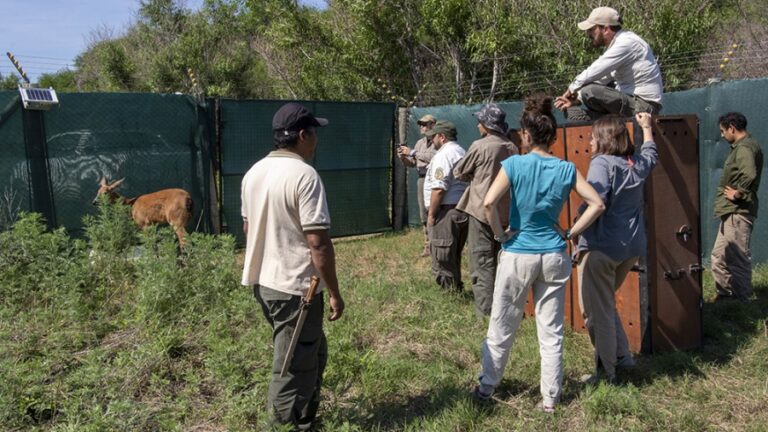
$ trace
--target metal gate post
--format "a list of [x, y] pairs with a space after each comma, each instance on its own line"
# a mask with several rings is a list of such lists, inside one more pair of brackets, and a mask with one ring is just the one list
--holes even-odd
[[39, 111], [22, 109], [22, 116], [27, 164], [29, 177], [31, 210], [42, 214], [49, 229], [54, 229], [57, 225], [52, 191], [45, 130], [43, 112]]

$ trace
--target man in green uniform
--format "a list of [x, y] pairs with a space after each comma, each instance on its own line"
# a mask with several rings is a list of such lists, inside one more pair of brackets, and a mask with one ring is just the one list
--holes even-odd
[[751, 234], [758, 210], [758, 191], [763, 163], [763, 155], [759, 145], [746, 130], [747, 120], [743, 114], [736, 112], [730, 112], [719, 117], [719, 126], [722, 138], [730, 144], [731, 150], [725, 162], [715, 199], [714, 214], [721, 220], [716, 240], [711, 254], [712, 272], [717, 291], [717, 300], [733, 298], [746, 303], [752, 294], [752, 267], [750, 247]]

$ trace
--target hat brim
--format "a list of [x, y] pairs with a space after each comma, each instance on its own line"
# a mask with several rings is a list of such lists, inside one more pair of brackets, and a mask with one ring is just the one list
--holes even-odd
[[329, 121], [325, 118], [317, 117], [313, 117], [315, 121], [315, 122], [314, 126], [323, 127], [329, 124]]
[[484, 123], [480, 123], [488, 130], [494, 131], [501, 134], [506, 134], [509, 128], [507, 123], [506, 122], [502, 125], [498, 124], [494, 124], [488, 125]]
[[594, 23], [588, 20], [586, 20], [577, 24], [577, 25], [579, 29], [584, 31], [588, 30], [597, 25], [597, 24]]

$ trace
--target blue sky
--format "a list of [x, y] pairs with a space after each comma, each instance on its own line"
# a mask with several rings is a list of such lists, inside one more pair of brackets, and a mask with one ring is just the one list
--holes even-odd
[[[94, 31], [101, 29], [109, 29], [114, 36], [120, 36], [135, 19], [140, 0], [2, 0], [2, 24], [0, 24], [0, 49], [2, 53], [0, 60], [0, 73], [4, 76], [16, 71], [4, 53], [9, 51], [17, 57], [34, 83], [39, 74], [54, 72], [73, 64], [75, 57], [85, 50]], [[204, 0], [186, 0], [187, 8], [198, 9]], [[305, 0], [301, 3], [317, 6], [325, 4], [323, 0]]]

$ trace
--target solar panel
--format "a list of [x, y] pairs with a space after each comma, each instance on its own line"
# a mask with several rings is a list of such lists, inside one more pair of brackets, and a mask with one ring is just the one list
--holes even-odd
[[22, 98], [24, 108], [30, 110], [48, 110], [53, 106], [58, 105], [59, 102], [55, 91], [51, 88], [46, 89], [38, 88], [29, 88], [19, 87], [19, 91]]

